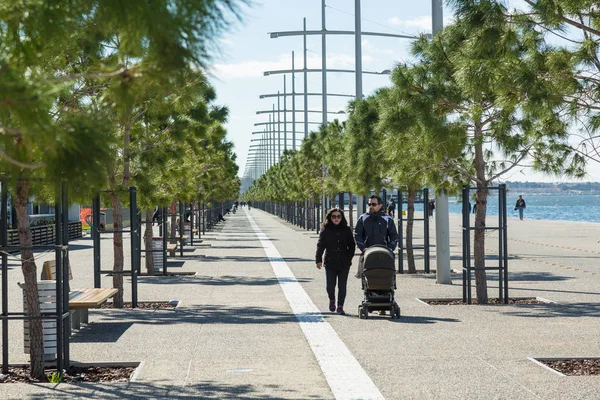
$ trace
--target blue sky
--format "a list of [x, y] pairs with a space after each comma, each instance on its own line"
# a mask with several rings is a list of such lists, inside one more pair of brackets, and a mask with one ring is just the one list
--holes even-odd
[[[317, 30], [321, 28], [321, 0], [254, 0], [253, 6], [244, 8], [243, 20], [234, 24], [220, 40], [220, 54], [215, 57], [212, 68], [212, 81], [217, 91], [218, 103], [226, 105], [230, 108], [230, 119], [227, 125], [228, 139], [234, 143], [241, 175], [243, 174], [251, 139], [261, 137], [251, 132], [264, 130], [262, 126], [254, 127], [255, 122], [268, 122], [268, 115], [255, 115], [258, 110], [271, 110], [277, 99], [258, 99], [261, 94], [283, 92], [283, 75], [262, 76], [266, 70], [292, 69], [292, 50], [295, 54], [295, 68], [303, 68], [303, 36], [270, 39], [268, 32], [302, 30], [303, 18], [307, 18], [307, 30]], [[414, 35], [431, 31], [431, 0], [362, 0], [362, 30], [389, 33]], [[410, 40], [403, 39], [363, 36], [363, 70], [380, 71], [393, 68], [396, 63], [410, 60]], [[327, 68], [354, 69], [354, 36], [336, 36], [327, 38]], [[327, 29], [354, 30], [354, 0], [326, 0]], [[354, 75], [346, 73], [328, 73], [328, 92], [353, 95], [355, 91]], [[321, 68], [321, 36], [308, 36], [307, 43], [308, 52], [307, 57], [308, 68]], [[378, 88], [390, 84], [386, 75], [363, 75], [364, 94], [368, 95]], [[505, 179], [514, 181], [560, 181], [556, 178], [539, 175], [526, 170], [516, 172]], [[308, 73], [308, 92], [321, 92], [321, 73]], [[328, 101], [329, 111], [345, 110], [348, 98], [330, 97]], [[321, 110], [321, 97], [309, 97], [309, 110]], [[600, 181], [600, 169], [592, 165], [588, 180]], [[300, 72], [296, 76], [296, 92], [303, 92], [303, 77]], [[309, 114], [309, 121], [321, 122], [320, 113]], [[444, 22], [450, 21], [452, 17], [450, 9], [444, 8]], [[297, 123], [296, 129], [298, 137], [303, 137], [303, 123]], [[303, 99], [300, 95], [296, 99], [296, 109], [303, 109]], [[291, 74], [287, 75], [287, 91], [291, 93]], [[523, 0], [510, 0], [509, 6], [518, 6]], [[329, 120], [336, 118], [344, 121], [345, 115], [330, 115]], [[301, 122], [303, 116], [298, 112], [296, 119]], [[288, 109], [292, 108], [288, 97]], [[288, 121], [292, 118], [289, 112]]]

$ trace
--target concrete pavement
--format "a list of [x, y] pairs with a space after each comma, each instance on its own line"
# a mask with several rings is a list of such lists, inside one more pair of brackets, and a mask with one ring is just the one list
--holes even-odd
[[[345, 318], [328, 312], [324, 273], [314, 266], [316, 234], [301, 230], [255, 208], [249, 214], [280, 256], [310, 300], [320, 311], [309, 315], [318, 325], [329, 326], [385, 399], [600, 399], [600, 377], [562, 377], [532, 362], [527, 357], [600, 356], [599, 324], [600, 310], [599, 224], [509, 219], [510, 297], [537, 296], [552, 300], [556, 304], [508, 306], [427, 306], [415, 298], [460, 297], [462, 292], [460, 275], [453, 275], [454, 285], [436, 285], [434, 275], [398, 276], [397, 299], [403, 311], [400, 321], [374, 315], [368, 321], [356, 318], [356, 309], [362, 298], [359, 281], [350, 277]], [[281, 286], [289, 284], [273, 271], [280, 261], [269, 257], [244, 211], [236, 213], [215, 231], [207, 234], [203, 243], [211, 246], [188, 246], [184, 258], [170, 258], [175, 270], [196, 272], [197, 276], [139, 277], [139, 301], [180, 299], [181, 305], [177, 310], [91, 310], [89, 326], [72, 336], [71, 355], [75, 361], [144, 361], [136, 382], [125, 384], [36, 385], [0, 384], [0, 398], [165, 398], [330, 399], [336, 397], [327, 368], [315, 353], [315, 346], [299, 322], [307, 316], [294, 314], [293, 300], [287, 299]], [[91, 239], [75, 241], [70, 255], [74, 278], [71, 286], [93, 286]], [[22, 324], [14, 321], [11, 325], [11, 363], [26, 361], [22, 348]], [[460, 270], [460, 217], [451, 216], [452, 268]], [[21, 297], [15, 282], [23, 279], [15, 261], [9, 274], [11, 310], [21, 309]], [[111, 268], [110, 239], [103, 240], [103, 269]], [[497, 294], [497, 281], [490, 275], [490, 296]], [[497, 241], [492, 232], [486, 246], [492, 252]], [[339, 364], [339, 375], [344, 379], [348, 365]], [[327, 351], [329, 337], [316, 339]], [[103, 286], [111, 286], [111, 278], [103, 278]], [[131, 296], [126, 278], [125, 300]], [[38, 265], [53, 254], [42, 254]]]

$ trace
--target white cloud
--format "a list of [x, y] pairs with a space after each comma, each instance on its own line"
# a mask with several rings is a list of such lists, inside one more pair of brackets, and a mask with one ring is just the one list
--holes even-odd
[[362, 42], [363, 58], [365, 57], [365, 53], [369, 54], [380, 55], [391, 56], [395, 56], [397, 52], [391, 49], [384, 49], [376, 47], [373, 45], [367, 40], [363, 40]]
[[236, 46], [235, 45], [233, 41], [229, 39], [224, 39], [222, 38], [218, 41], [228, 46], [232, 47]]
[[[432, 22], [431, 15], [424, 15], [426, 16], [421, 16], [410, 19], [403, 19], [399, 17], [395, 16], [388, 19], [388, 24], [412, 31], [418, 31], [420, 32], [425, 31], [430, 32], [432, 28]], [[444, 17], [444, 25], [448, 25], [454, 20], [453, 16], [448, 17]]]
[[508, 0], [507, 3], [507, 8], [510, 10], [514, 9], [523, 10], [528, 8], [528, 7], [527, 3], [523, 0]]
[[431, 30], [432, 22], [430, 14], [425, 16], [420, 16], [415, 18], [409, 19], [403, 19], [397, 16], [391, 17], [388, 21], [389, 24], [403, 28], [408, 29]]

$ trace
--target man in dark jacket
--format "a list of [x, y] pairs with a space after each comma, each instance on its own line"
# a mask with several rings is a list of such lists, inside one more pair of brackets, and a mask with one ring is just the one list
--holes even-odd
[[367, 248], [374, 245], [382, 245], [387, 246], [390, 250], [394, 251], [398, 243], [398, 234], [392, 217], [385, 214], [382, 210], [382, 201], [380, 197], [376, 195], [372, 195], [369, 200], [369, 212], [364, 214], [359, 217], [355, 228], [355, 241], [362, 253]]
[[[393, 252], [396, 248], [399, 240], [396, 227], [392, 217], [386, 214], [382, 209], [383, 204], [381, 198], [375, 194], [369, 197], [369, 212], [364, 214], [359, 217], [355, 228], [355, 240], [357, 245], [363, 254], [366, 248], [376, 245], [383, 245], [388, 247]], [[358, 265], [358, 273], [354, 276], [360, 279], [363, 269], [363, 256], [361, 255]], [[380, 311], [380, 315], [384, 315], [386, 311]]]

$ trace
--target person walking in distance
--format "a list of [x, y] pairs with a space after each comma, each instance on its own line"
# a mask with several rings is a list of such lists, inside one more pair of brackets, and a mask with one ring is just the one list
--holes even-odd
[[[398, 242], [398, 233], [393, 218], [382, 211], [382, 201], [380, 197], [376, 195], [371, 195], [369, 201], [369, 212], [362, 215], [358, 218], [355, 229], [355, 241], [362, 254], [359, 261], [358, 272], [355, 277], [360, 278], [362, 274], [365, 249], [374, 245], [383, 245], [388, 247], [392, 252], [396, 249]], [[384, 315], [386, 311], [381, 311], [379, 314]]]
[[516, 202], [515, 209], [516, 210], [518, 210], [520, 220], [523, 220], [523, 214], [525, 207], [526, 209], [526, 204], [523, 198], [522, 197], [520, 194]]
[[[316, 265], [319, 270], [325, 265], [326, 279], [326, 288], [329, 299], [329, 310], [340, 315], [345, 315], [343, 308], [346, 296], [347, 288], [347, 281], [355, 250], [355, 244], [351, 229], [348, 225], [347, 221], [342, 210], [338, 208], [333, 208], [327, 213], [326, 218], [322, 225], [317, 244], [316, 259]], [[335, 294], [336, 282], [338, 287], [337, 308]], [[325, 255], [323, 264], [323, 252]]]
[[395, 216], [395, 207], [396, 209], [395, 201], [392, 199], [391, 199], [388, 205], [388, 215], [390, 215], [393, 219]]
[[162, 217], [162, 213], [160, 207], [156, 206], [153, 213], [152, 218], [152, 227], [156, 221], [157, 225], [160, 225], [160, 221]]

